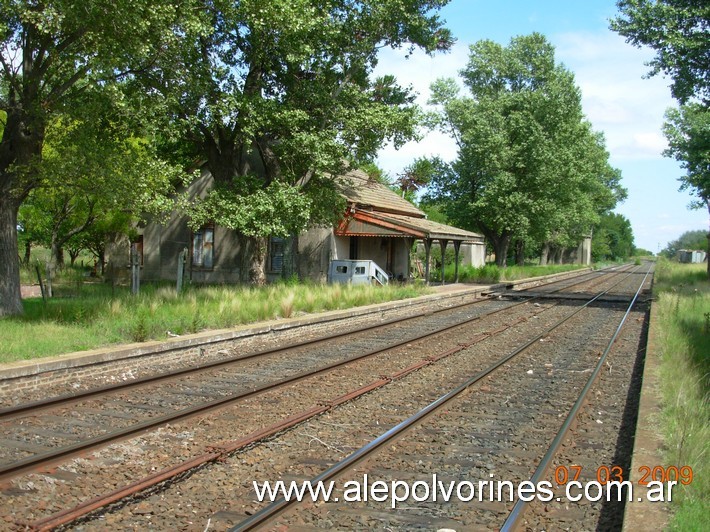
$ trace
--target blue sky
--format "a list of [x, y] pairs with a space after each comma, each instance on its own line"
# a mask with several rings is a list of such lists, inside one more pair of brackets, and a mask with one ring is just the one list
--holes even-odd
[[[678, 192], [678, 178], [685, 173], [675, 161], [661, 156], [667, 145], [661, 131], [666, 108], [677, 105], [670, 95], [669, 80], [662, 77], [643, 79], [649, 68], [644, 64], [655, 56], [650, 49], [640, 50], [626, 43], [623, 38], [609, 29], [609, 19], [617, 14], [615, 0], [486, 0], [453, 0], [440, 12], [458, 42], [450, 53], [429, 57], [418, 52], [406, 59], [406, 51], [382, 50], [377, 73], [394, 73], [402, 85], [411, 85], [419, 95], [419, 105], [426, 106], [429, 83], [440, 77], [455, 77], [467, 61], [469, 45], [481, 39], [491, 39], [507, 46], [512, 36], [541, 32], [556, 47], [556, 59], [572, 71], [581, 90], [584, 112], [596, 130], [604, 133], [611, 164], [622, 171], [622, 184], [628, 190], [629, 198], [615, 210], [631, 220], [637, 246], [656, 252], [685, 231], [708, 228], [707, 210], [690, 210], [686, 207], [693, 199], [687, 192]], [[379, 153], [378, 164], [393, 177], [417, 157], [438, 155], [447, 160], [455, 158], [456, 152], [452, 142], [441, 134], [429, 133], [420, 143], [409, 143], [398, 151], [388, 146]]]

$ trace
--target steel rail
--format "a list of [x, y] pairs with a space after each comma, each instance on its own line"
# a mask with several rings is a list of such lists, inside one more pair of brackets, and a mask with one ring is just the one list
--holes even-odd
[[473, 341], [424, 359], [388, 376], [383, 376], [359, 388], [346, 393], [282, 420], [269, 426], [251, 433], [237, 440], [208, 447], [206, 453], [170, 467], [111, 492], [100, 496], [31, 523], [17, 522], [18, 526], [34, 530], [48, 530], [61, 525], [67, 524], [103, 507], [139, 493], [156, 485], [213, 462], [224, 460], [232, 454], [248, 446], [284, 431], [309, 419], [327, 412], [337, 406], [346, 403], [404, 377], [411, 373], [470, 347], [513, 326], [513, 324], [491, 332], [482, 334]]
[[[647, 279], [651, 272], [650, 268], [646, 273], [640, 285], [621, 320], [617, 328], [600, 358], [582, 391], [566, 417], [564, 422], [537, 467], [530, 480], [534, 484], [540, 482], [576, 417], [588, 394], [596, 380], [609, 354], [640, 294]], [[518, 498], [502, 527], [500, 532], [511, 532], [518, 527], [528, 503]]]
[[250, 354], [237, 356], [196, 366], [175, 370], [122, 383], [103, 386], [71, 394], [62, 395], [0, 409], [0, 422], [9, 419], [64, 405], [75, 403], [92, 398], [123, 392], [130, 389], [169, 380], [173, 380], [186, 375], [199, 373], [230, 365], [240, 363], [255, 358], [277, 354], [334, 340], [339, 338], [374, 330], [395, 324], [424, 317], [433, 314], [491, 301], [488, 297], [480, 300], [458, 304], [448, 307], [425, 311], [402, 318], [395, 318], [373, 325], [349, 331], [341, 332], [292, 344], [287, 347], [277, 347], [259, 351]]
[[470, 347], [515, 325], [511, 324], [500, 329], [482, 334], [473, 341], [457, 346], [413, 364], [389, 376], [383, 376], [361, 387], [324, 402], [319, 402], [316, 406], [291, 416], [267, 427], [260, 429], [234, 441], [222, 443], [216, 446], [209, 446], [204, 454], [167, 468], [109, 493], [100, 496], [31, 523], [17, 522], [16, 525], [32, 530], [50, 530], [58, 526], [70, 523], [94, 511], [134, 495], [187, 472], [206, 465], [211, 462], [221, 461], [236, 452], [248, 446], [284, 431], [309, 419], [327, 412], [337, 406], [346, 403], [404, 377], [417, 370], [430, 365]]
[[46, 465], [53, 464], [67, 458], [97, 447], [144, 433], [150, 430], [172, 422], [179, 421], [233, 404], [263, 393], [313, 377], [413, 342], [417, 342], [510, 309], [526, 302], [522, 301], [454, 324], [448, 325], [421, 335], [415, 335], [380, 348], [374, 349], [349, 358], [328, 364], [319, 368], [274, 381], [225, 397], [202, 403], [174, 412], [153, 418], [98, 436], [63, 447], [34, 455], [14, 462], [0, 465], [0, 481]]
[[[171, 371], [116, 384], [107, 385], [75, 393], [56, 396], [0, 409], [0, 422], [10, 419], [65, 405], [72, 404], [88, 399], [122, 392], [135, 388], [166, 381], [173, 380], [186, 375], [195, 374], [246, 361], [254, 358], [273, 355], [299, 348], [315, 345], [354, 334], [375, 330], [405, 321], [421, 318], [429, 315], [490, 301], [489, 297], [475, 301], [463, 303], [429, 311], [424, 311], [402, 318], [395, 318], [373, 325], [349, 331], [342, 332], [300, 342], [284, 347], [280, 347], [263, 350], [254, 353], [232, 357], [204, 364]], [[583, 280], [550, 292], [554, 293], [588, 281]], [[548, 286], [568, 279], [545, 282]], [[174, 350], [186, 349], [199, 346], [182, 346]]]
[[[153, 474], [107, 494], [98, 496], [82, 503], [31, 523], [16, 523], [32, 530], [47, 530], [70, 523], [90, 513], [108, 505], [137, 494], [158, 484], [174, 478], [191, 470], [202, 467], [211, 462], [223, 460], [228, 456], [256, 442], [275, 435], [337, 406], [355, 399], [402, 378], [415, 371], [468, 348], [518, 324], [514, 323], [494, 331], [483, 333], [474, 340], [425, 359], [419, 363], [415, 363], [389, 376], [383, 376], [368, 384], [300, 413], [296, 414], [274, 424], [247, 435], [235, 441], [209, 447], [206, 453]], [[513, 306], [496, 311], [501, 312]]]
[[[179, 421], [225, 407], [269, 391], [298, 382], [407, 344], [420, 341], [430, 337], [530, 302], [532, 298], [446, 326], [422, 335], [413, 336], [401, 341], [323, 366], [317, 369], [304, 372], [243, 391], [239, 393], [202, 403], [174, 412], [153, 418], [98, 436], [66, 446], [30, 456], [20, 460], [0, 465], [0, 480], [4, 480], [41, 467], [55, 464], [67, 458], [110, 443], [148, 432], [150, 430], [172, 422]], [[597, 295], [592, 302], [622, 282], [623, 278], [603, 292]], [[453, 308], [460, 308], [474, 303], [467, 303]], [[423, 314], [428, 315], [436, 312], [451, 309], [449, 308]], [[348, 333], [338, 333], [336, 337], [346, 335]]]
[[[554, 324], [541, 333], [500, 359], [495, 363], [465, 381], [465, 382], [401, 422], [339, 462], [324, 471], [310, 481], [312, 485], [316, 485], [320, 482], [327, 482], [374, 453], [380, 448], [412, 427], [418, 424], [479, 381], [486, 377], [568, 321], [623, 281], [627, 276], [604, 291], [599, 293], [567, 316]], [[273, 502], [229, 530], [229, 532], [244, 532], [262, 526], [280, 514], [297, 501], [282, 498]]]

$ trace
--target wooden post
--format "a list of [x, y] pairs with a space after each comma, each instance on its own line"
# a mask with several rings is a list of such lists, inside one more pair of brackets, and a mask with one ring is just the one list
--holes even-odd
[[39, 265], [38, 263], [35, 267], [38, 280], [40, 287], [42, 298], [44, 303], [46, 303], [47, 299], [45, 291], [45, 288], [42, 279]]
[[463, 241], [457, 240], [454, 241], [455, 255], [455, 283], [459, 283], [459, 261], [460, 249], [462, 242]]
[[441, 252], [441, 285], [444, 286], [445, 284], [445, 254], [446, 248], [448, 244], [448, 239], [439, 239], [439, 241]]
[[138, 295], [140, 287], [140, 270], [139, 257], [137, 248], [137, 244], [131, 244], [131, 286], [133, 295]]
[[430, 269], [431, 247], [432, 241], [428, 238], [424, 238], [425, 254], [425, 284], [429, 286], [430, 280]]
[[184, 248], [180, 253], [178, 258], [177, 273], [177, 284], [176, 289], [178, 294], [180, 294], [182, 290], [183, 284], [184, 272], [186, 260], [188, 252], [187, 248]]

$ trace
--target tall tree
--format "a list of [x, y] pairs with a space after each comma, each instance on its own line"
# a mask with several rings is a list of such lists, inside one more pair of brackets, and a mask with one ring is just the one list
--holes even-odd
[[[622, 14], [612, 21], [611, 28], [626, 37], [627, 41], [639, 47], [644, 45], [652, 48], [658, 53], [651, 63], [651, 75], [662, 73], [669, 75], [673, 81], [671, 88], [672, 94], [681, 104], [680, 110], [671, 109], [667, 113], [664, 131], [670, 146], [663, 154], [679, 161], [686, 172], [686, 176], [680, 178], [682, 190], [689, 190], [700, 199], [690, 206], [697, 208], [706, 206], [710, 212], [710, 116], [708, 108], [710, 104], [710, 4], [703, 0], [621, 0], [617, 4]], [[710, 232], [708, 232], [708, 249], [710, 252]], [[710, 262], [707, 275], [710, 280]]]
[[494, 246], [498, 266], [505, 266], [509, 245], [516, 240], [518, 258], [524, 257], [524, 241], [542, 242], [578, 238], [589, 231], [599, 213], [612, 207], [619, 193], [619, 173], [610, 167], [602, 138], [594, 133], [583, 118], [580, 96], [572, 74], [554, 61], [554, 48], [541, 34], [514, 37], [507, 48], [486, 39], [471, 46], [469, 62], [461, 76], [471, 96], [460, 96], [455, 80], [438, 80], [432, 87], [432, 102], [440, 108], [432, 117], [431, 123], [451, 135], [458, 147], [458, 157], [446, 171], [438, 172], [432, 182], [427, 200], [444, 204], [449, 219], [464, 227], [481, 231]]
[[594, 261], [609, 260], [621, 260], [626, 259], [631, 256], [634, 251], [634, 239], [633, 232], [630, 221], [621, 214], [613, 213], [608, 213], [603, 215], [595, 226], [592, 241], [592, 257]]
[[97, 224], [106, 226], [105, 219], [137, 220], [143, 214], [165, 212], [174, 203], [167, 198], [173, 190], [172, 184], [184, 176], [183, 169], [169, 165], [155, 157], [153, 145], [144, 139], [132, 137], [130, 125], [121, 121], [115, 122], [109, 117], [98, 116], [97, 111], [106, 109], [106, 105], [92, 106], [90, 101], [84, 101], [92, 116], [84, 120], [54, 119], [47, 129], [40, 167], [36, 169], [37, 184], [19, 210], [23, 229], [32, 233], [38, 241], [50, 249], [46, 264], [51, 297], [51, 280], [65, 244]]
[[187, 211], [195, 227], [209, 221], [235, 230], [244, 235], [252, 256], [249, 276], [252, 282], [263, 283], [265, 239], [269, 235], [284, 237], [342, 214], [342, 205], [328, 176], [340, 172], [345, 161], [358, 163], [371, 160], [386, 138], [401, 143], [415, 135], [416, 115], [409, 92], [399, 87], [392, 75], [372, 80], [378, 49], [383, 47], [418, 46], [429, 52], [448, 49], [452, 39], [434, 13], [449, 0], [246, 0], [239, 2], [224, 0], [204, 0], [204, 14], [212, 31], [207, 35], [189, 32], [180, 54], [162, 56], [148, 76], [141, 77], [187, 140], [206, 163], [215, 181], [215, 188]]
[[701, 99], [707, 104], [710, 99], [710, 4], [705, 0], [621, 0], [616, 2], [621, 14], [611, 22], [611, 28], [619, 33], [637, 47], [648, 46], [654, 49], [658, 55], [650, 62], [652, 76], [662, 73], [671, 77], [673, 81], [671, 88], [674, 97], [683, 104], [693, 98]]
[[[689, 190], [698, 200], [690, 204], [692, 208], [706, 208], [710, 216], [710, 112], [706, 104], [692, 103], [684, 104], [680, 109], [669, 109], [666, 114], [666, 122], [664, 126], [664, 132], [670, 147], [664, 152], [666, 156], [673, 157], [681, 163], [681, 167], [686, 170], [686, 175], [680, 178], [682, 190]], [[710, 229], [707, 234], [707, 249], [710, 256]], [[708, 261], [708, 277], [710, 280], [710, 261]]]
[[696, 250], [704, 248], [707, 244], [707, 230], [692, 230], [684, 232], [681, 236], [674, 240], [669, 242], [661, 252], [664, 255], [668, 258], [674, 258], [679, 250], [683, 249], [690, 250]]
[[75, 98], [93, 92], [104, 92], [118, 99], [118, 93], [110, 92], [111, 82], [151, 65], [157, 54], [166, 50], [179, 34], [175, 29], [177, 21], [193, 12], [183, 8], [186, 1], [142, 0], [87, 0], [80, 2], [65, 0], [50, 0], [39, 2], [28, 0], [7, 0], [0, 3], [0, 108], [6, 115], [0, 146], [0, 316], [21, 313], [17, 240], [17, 216], [20, 205], [41, 180], [39, 172], [47, 126], [55, 115], [76, 109]]

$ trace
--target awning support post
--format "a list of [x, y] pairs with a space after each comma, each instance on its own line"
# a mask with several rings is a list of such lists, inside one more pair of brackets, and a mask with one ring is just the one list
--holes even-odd
[[430, 266], [431, 248], [432, 240], [428, 238], [424, 238], [425, 254], [425, 284], [428, 286], [430, 282]]
[[448, 239], [439, 239], [439, 242], [441, 250], [441, 281], [442, 287], [445, 283], [445, 254], [446, 248], [448, 244]]
[[459, 260], [460, 248], [462, 241], [458, 240], [454, 240], [455, 258], [455, 283], [459, 283]]

